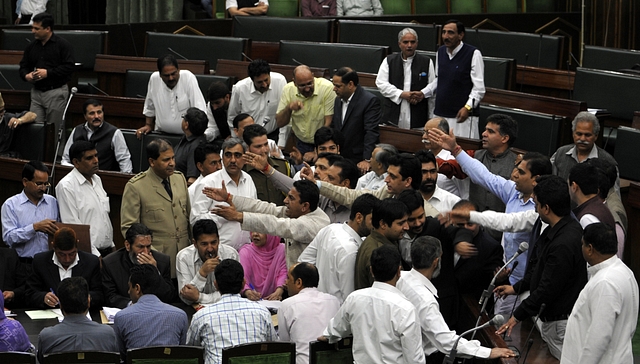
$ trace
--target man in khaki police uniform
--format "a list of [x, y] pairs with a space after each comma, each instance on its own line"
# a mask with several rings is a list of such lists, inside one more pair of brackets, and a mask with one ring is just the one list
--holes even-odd
[[190, 205], [186, 181], [182, 173], [175, 171], [174, 151], [170, 143], [163, 139], [158, 139], [149, 143], [146, 148], [149, 159], [149, 169], [136, 175], [126, 184], [122, 198], [121, 215], [121, 230], [124, 236], [132, 223], [141, 223], [147, 226], [153, 233], [153, 248], [171, 257], [171, 277], [175, 278], [176, 255], [178, 251], [188, 246], [190, 242], [190, 231], [189, 227]]

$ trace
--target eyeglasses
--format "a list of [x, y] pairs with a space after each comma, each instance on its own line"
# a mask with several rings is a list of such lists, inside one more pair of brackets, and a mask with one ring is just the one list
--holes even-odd
[[48, 182], [39, 182], [29, 181], [35, 184], [38, 188], [42, 187], [46, 187], [47, 188], [51, 186], [52, 185]]

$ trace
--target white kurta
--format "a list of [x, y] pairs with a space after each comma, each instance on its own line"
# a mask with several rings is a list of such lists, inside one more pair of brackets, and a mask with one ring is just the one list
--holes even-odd
[[633, 273], [618, 257], [614, 256], [588, 269], [589, 280], [581, 292], [574, 306], [567, 323], [561, 360], [561, 364], [632, 363], [633, 357], [631, 340], [634, 335], [637, 323], [639, 300], [639, 289]]

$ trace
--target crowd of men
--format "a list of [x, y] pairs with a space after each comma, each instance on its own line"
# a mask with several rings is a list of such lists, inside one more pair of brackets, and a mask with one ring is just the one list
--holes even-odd
[[[110, 201], [98, 174], [99, 170], [131, 171], [130, 157], [120, 130], [105, 121], [101, 101], [88, 99], [83, 106], [86, 123], [72, 129], [61, 160], [74, 167], [55, 187], [55, 197], [49, 194], [49, 170], [40, 160], [26, 163], [22, 172], [23, 191], [6, 200], [1, 208], [2, 238], [10, 249], [1, 249], [3, 300], [8, 307], [60, 308], [65, 316], [62, 323], [41, 331], [37, 356], [63, 351], [96, 350], [120, 352], [124, 359], [127, 349], [159, 345], [203, 345], [207, 364], [220, 363], [223, 348], [246, 343], [280, 340], [296, 342], [298, 363], [308, 363], [310, 340], [334, 342], [352, 336], [355, 363], [434, 363], [451, 353], [459, 331], [467, 328], [460, 319], [467, 294], [477, 300], [492, 280], [496, 282], [488, 312], [500, 313], [509, 318], [496, 332], [509, 334], [519, 322], [533, 317], [551, 354], [565, 363], [629, 362], [638, 309], [638, 287], [631, 271], [620, 261], [628, 222], [620, 200], [615, 159], [594, 144], [599, 130], [599, 119], [587, 112], [579, 113], [572, 123], [574, 143], [560, 148], [551, 158], [534, 152], [516, 156], [509, 148], [518, 136], [517, 122], [507, 115], [491, 115], [481, 136], [483, 150], [463, 151], [454, 136], [478, 137], [476, 110], [484, 93], [482, 56], [477, 49], [464, 43], [464, 25], [452, 20], [443, 26], [443, 44], [434, 63], [416, 53], [417, 33], [408, 27], [397, 35], [401, 52], [384, 59], [376, 83], [385, 97], [385, 116], [377, 97], [360, 87], [357, 72], [347, 66], [336, 70], [331, 81], [314, 77], [307, 66], [297, 66], [289, 83], [263, 60], [251, 61], [247, 77], [229, 90], [222, 84], [211, 84], [206, 103], [193, 74], [181, 69], [172, 55], [158, 58], [158, 70], [150, 78], [144, 107], [145, 125], [136, 131], [139, 138], [153, 130], [184, 135], [176, 147], [163, 138], [146, 144], [149, 168], [131, 178], [124, 188], [119, 219], [110, 218]], [[34, 83], [31, 112], [37, 121], [54, 114], [57, 106], [42, 101], [67, 92], [64, 72], [52, 72], [42, 54], [63, 54], [61, 66], [74, 55], [68, 44], [54, 35], [52, 19], [46, 13], [32, 17], [35, 40], [28, 46], [20, 69], [25, 80]], [[261, 295], [248, 280], [238, 253], [252, 243], [251, 232], [279, 238], [288, 271], [286, 283], [278, 285], [277, 294]], [[400, 127], [423, 129], [424, 150], [401, 154], [394, 146], [379, 143], [378, 124], [388, 119]], [[510, 349], [482, 347], [478, 341], [459, 339], [458, 354], [464, 357], [505, 358], [516, 356]], [[89, 321], [86, 311], [103, 306], [120, 308], [113, 329]], [[90, 225], [90, 246], [80, 251], [76, 231], [58, 223]], [[10, 129], [35, 119], [28, 111], [20, 116], [5, 114], [2, 121]], [[258, 300], [281, 300], [276, 334], [269, 311]], [[288, 125], [295, 136], [296, 147], [286, 159], [280, 147], [288, 138]], [[125, 247], [115, 250], [112, 221], [119, 221]], [[185, 312], [175, 305], [198, 308], [190, 323]], [[500, 275], [495, 274], [513, 255], [520, 255]], [[522, 241], [530, 245], [524, 253], [520, 249]]]

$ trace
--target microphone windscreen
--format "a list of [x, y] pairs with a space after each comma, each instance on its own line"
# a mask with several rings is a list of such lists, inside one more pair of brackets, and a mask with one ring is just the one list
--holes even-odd
[[71, 92], [74, 96], [76, 94], [78, 90], [77, 87], [73, 87], [71, 88]]

